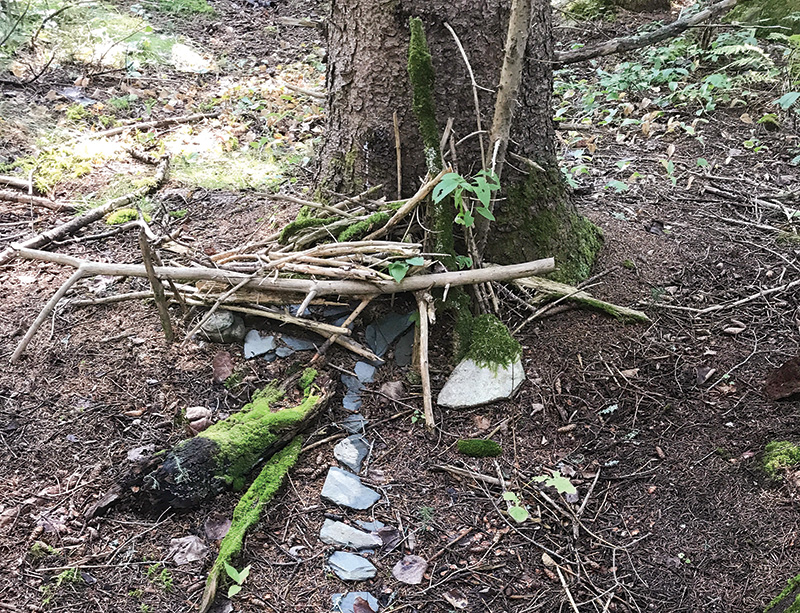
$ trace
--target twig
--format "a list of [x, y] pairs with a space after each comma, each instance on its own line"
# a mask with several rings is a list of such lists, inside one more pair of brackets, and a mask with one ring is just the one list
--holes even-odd
[[786, 291], [800, 285], [800, 278], [787, 284], [767, 289], [751, 295], [745, 298], [726, 304], [718, 304], [696, 311], [699, 316], [718, 311], [737, 307], [762, 297]]
[[576, 604], [566, 581], [562, 573], [559, 565], [556, 565], [555, 567], [560, 580], [569, 601], [575, 613], [580, 613], [580, 612]]
[[0, 184], [4, 184], [27, 192], [31, 191], [33, 187], [30, 181], [23, 180], [16, 177], [4, 175], [0, 175]]
[[294, 92], [314, 98], [319, 99], [326, 99], [326, 93], [322, 91], [315, 90], [311, 90], [297, 86], [287, 82], [278, 80], [279, 84]]
[[181, 346], [183, 347], [186, 343], [203, 326], [219, 307], [221, 303], [226, 300], [238, 290], [245, 285], [249, 278], [248, 278], [233, 287], [217, 298], [211, 308], [187, 334]]
[[[342, 324], [342, 327], [348, 328], [355, 320], [358, 316], [368, 305], [374, 298], [370, 296], [361, 301], [361, 302], [347, 318]], [[311, 364], [313, 364], [321, 358], [330, 347], [333, 344], [339, 339], [340, 335], [336, 334], [327, 339], [323, 345], [319, 347], [315, 355], [311, 360]]]
[[306, 296], [298, 309], [297, 313], [297, 317], [302, 318], [305, 312], [312, 301], [316, 295], [316, 290], [311, 289]]
[[86, 275], [86, 273], [83, 267], [79, 267], [62, 285], [49, 301], [45, 305], [18, 345], [10, 359], [10, 363], [17, 363], [34, 335], [39, 328], [56, 306], [59, 301], [74, 284]]
[[174, 335], [163, 285], [159, 279], [155, 275], [152, 253], [148, 240], [145, 228], [140, 228], [139, 239], [140, 248], [142, 252], [143, 262], [147, 275], [155, 300], [165, 337], [168, 343], [172, 343], [174, 339]]
[[401, 144], [398, 117], [397, 111], [394, 111], [393, 116], [393, 122], [395, 141], [396, 156], [397, 176], [397, 199], [399, 200], [402, 196], [402, 175]]
[[451, 171], [449, 167], [444, 169], [434, 178], [421, 187], [416, 194], [402, 205], [389, 220], [386, 224], [365, 237], [364, 240], [368, 241], [373, 240], [387, 233], [396, 225], [421, 202], [422, 202], [433, 189], [441, 180], [444, 175]]
[[132, 123], [102, 131], [85, 135], [88, 138], [95, 138], [108, 137], [116, 135], [132, 129], [142, 130], [169, 125], [189, 123], [206, 119], [211, 119], [216, 118], [220, 115], [219, 111], [218, 112], [202, 113], [145, 122]]
[[432, 397], [428, 359], [428, 334], [429, 312], [430, 307], [428, 301], [430, 295], [423, 291], [415, 293], [415, 297], [418, 306], [419, 320], [419, 344], [418, 348], [419, 356], [419, 364], [423, 393], [423, 399], [424, 415], [426, 428], [430, 431], [435, 427], [435, 421], [433, 413]]
[[9, 190], [0, 190], [0, 200], [44, 207], [54, 211], [75, 210], [74, 206], [61, 203], [55, 202], [47, 198], [39, 197], [27, 194], [22, 194]]
[[558, 67], [598, 57], [632, 50], [651, 45], [666, 39], [674, 37], [691, 27], [725, 12], [737, 4], [737, 0], [723, 0], [695, 14], [675, 21], [652, 32], [641, 35], [617, 38], [598, 45], [565, 52], [555, 52], [553, 58], [554, 64]]

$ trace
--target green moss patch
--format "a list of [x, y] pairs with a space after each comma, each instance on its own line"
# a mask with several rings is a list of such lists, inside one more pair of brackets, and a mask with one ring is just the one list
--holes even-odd
[[[108, 225], [117, 225], [138, 219], [138, 210], [131, 208], [123, 208], [113, 212], [106, 218], [105, 223]], [[143, 212], [143, 217], [146, 222], [150, 222], [152, 218], [147, 214]]]
[[762, 465], [765, 472], [773, 479], [780, 479], [782, 471], [788, 468], [792, 468], [800, 465], [800, 447], [787, 441], [773, 441], [766, 445], [762, 461]]
[[518, 341], [512, 337], [507, 327], [496, 317], [490, 314], [485, 314], [474, 318], [472, 322], [472, 329], [470, 347], [466, 356], [480, 365], [495, 368], [499, 366], [509, 366], [521, 356], [522, 348]]
[[389, 221], [390, 216], [387, 212], [379, 211], [369, 216], [367, 219], [353, 224], [345, 228], [338, 236], [339, 242], [345, 242], [358, 240], [375, 229], [383, 226]]
[[[786, 586], [779, 595], [768, 604], [763, 613], [768, 613], [779, 610], [785, 613], [800, 613], [800, 573], [794, 577], [789, 579]], [[791, 604], [788, 604], [788, 599], [792, 600]], [[778, 609], [779, 604], [781, 608]]]
[[472, 457], [496, 457], [502, 455], [502, 447], [495, 441], [483, 439], [462, 439], [457, 441], [457, 448], [460, 453]]

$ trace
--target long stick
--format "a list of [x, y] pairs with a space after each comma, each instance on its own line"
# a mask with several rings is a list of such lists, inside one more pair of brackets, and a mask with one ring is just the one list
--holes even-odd
[[47, 198], [20, 193], [9, 190], [0, 190], [0, 200], [32, 205], [44, 207], [55, 211], [74, 210], [74, 206], [64, 204], [53, 201]]
[[[529, 34], [533, 0], [512, 0], [505, 49], [505, 55], [500, 77], [489, 139], [489, 145], [494, 151], [492, 167], [498, 178], [502, 175], [508, 141], [522, 76], [525, 52]], [[478, 256], [482, 256], [488, 236], [489, 220], [479, 215], [476, 221], [475, 240]], [[491, 200], [489, 210], [493, 209], [494, 199]]]
[[145, 229], [140, 227], [139, 239], [140, 247], [142, 252], [143, 262], [154, 297], [164, 333], [168, 343], [172, 343], [174, 339], [174, 332], [172, 326], [166, 298], [163, 285], [155, 274], [152, 254]]
[[419, 357], [419, 366], [423, 391], [423, 402], [425, 425], [428, 430], [433, 430], [435, 423], [435, 419], [433, 414], [432, 397], [430, 378], [428, 355], [428, 313], [429, 307], [425, 296], [426, 292], [417, 292], [415, 295], [418, 307], [419, 319], [419, 345], [418, 349]]
[[441, 171], [435, 178], [428, 182], [419, 189], [417, 193], [398, 209], [385, 225], [365, 237], [364, 240], [368, 241], [373, 240], [387, 233], [396, 225], [421, 202], [422, 202], [450, 169], [448, 168]]
[[588, 60], [593, 58], [632, 50], [644, 47], [678, 35], [687, 29], [729, 10], [737, 4], [737, 0], [723, 0], [695, 14], [675, 21], [652, 32], [636, 36], [623, 37], [611, 40], [601, 44], [570, 51], [554, 53], [553, 61], [557, 67]]
[[19, 248], [37, 249], [63, 237], [74, 233], [86, 226], [101, 219], [107, 214], [118, 208], [129, 204], [139, 198], [159, 189], [167, 179], [169, 164], [169, 158], [164, 156], [158, 166], [152, 185], [144, 186], [128, 194], [112, 200], [107, 203], [54, 228], [29, 238], [14, 246], [9, 246], [0, 253], [0, 266], [12, 260]]
[[38, 329], [55, 307], [60, 300], [74, 284], [86, 275], [83, 269], [80, 266], [59, 289], [47, 303], [28, 330], [23, 338], [18, 345], [10, 359], [10, 363], [17, 363], [20, 357], [35, 334]]

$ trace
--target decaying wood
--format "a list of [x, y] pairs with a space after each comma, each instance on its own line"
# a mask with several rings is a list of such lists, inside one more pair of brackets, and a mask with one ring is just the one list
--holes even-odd
[[644, 312], [604, 301], [596, 298], [587, 292], [569, 285], [534, 276], [515, 279], [513, 283], [517, 286], [542, 292], [553, 298], [564, 298], [605, 312], [620, 320], [626, 321], [649, 322], [649, 318]]
[[56, 202], [47, 198], [25, 194], [9, 190], [0, 190], [0, 200], [43, 207], [56, 211], [75, 210], [74, 205]]
[[0, 175], [0, 184], [5, 185], [21, 190], [31, 193], [33, 191], [33, 187], [31, 182], [17, 177], [4, 175]]
[[45, 246], [51, 242], [72, 234], [94, 222], [98, 221], [111, 212], [128, 204], [159, 189], [168, 178], [169, 158], [165, 155], [161, 160], [155, 174], [153, 184], [141, 187], [126, 195], [111, 200], [105, 204], [87, 212], [47, 231], [31, 237], [13, 246], [6, 247], [0, 254], [0, 265], [6, 264], [13, 259], [18, 248], [36, 249]]
[[648, 46], [678, 35], [690, 28], [726, 12], [737, 4], [737, 0], [722, 0], [695, 14], [677, 20], [652, 32], [639, 35], [617, 38], [595, 46], [589, 46], [574, 50], [554, 53], [554, 63], [557, 67], [584, 61], [594, 58], [629, 51]]
[[206, 119], [211, 119], [219, 117], [220, 112], [212, 112], [210, 113], [201, 113], [184, 116], [144, 122], [132, 123], [98, 132], [86, 134], [87, 138], [98, 138], [114, 136], [133, 129], [142, 130], [148, 130], [152, 128], [196, 122]]

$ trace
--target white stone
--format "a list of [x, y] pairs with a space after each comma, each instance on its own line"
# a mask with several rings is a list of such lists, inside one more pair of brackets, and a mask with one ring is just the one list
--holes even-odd
[[341, 522], [328, 519], [325, 519], [320, 534], [320, 540], [327, 544], [345, 548], [356, 549], [377, 549], [381, 547], [383, 543], [381, 538], [377, 535], [368, 533]]
[[471, 359], [465, 359], [456, 366], [441, 391], [436, 402], [441, 406], [451, 408], [468, 408], [487, 404], [509, 398], [519, 387], [525, 379], [525, 375], [521, 360], [517, 360], [509, 366], [498, 365], [494, 368], [479, 365]]

